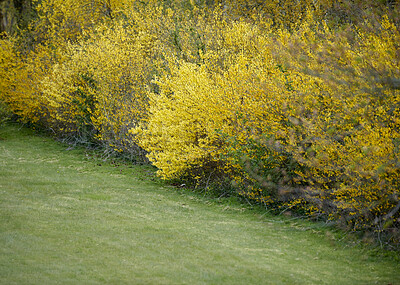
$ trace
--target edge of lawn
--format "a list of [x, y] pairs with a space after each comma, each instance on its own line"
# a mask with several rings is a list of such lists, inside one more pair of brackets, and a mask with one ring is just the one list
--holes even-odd
[[[113, 174], [121, 174], [129, 175], [144, 182], [153, 184], [163, 187], [167, 187], [173, 191], [177, 192], [183, 199], [195, 200], [200, 203], [219, 207], [224, 211], [232, 211], [254, 216], [261, 220], [269, 221], [272, 220], [276, 223], [280, 223], [304, 231], [311, 231], [315, 234], [324, 237], [326, 242], [339, 248], [355, 248], [366, 253], [371, 257], [379, 258], [384, 257], [400, 263], [400, 256], [399, 251], [385, 249], [379, 242], [371, 239], [363, 233], [359, 233], [339, 228], [334, 223], [312, 220], [307, 217], [294, 215], [290, 216], [284, 215], [283, 213], [277, 214], [267, 210], [260, 204], [251, 203], [245, 199], [239, 198], [241, 196], [219, 197], [202, 189], [196, 189], [188, 187], [175, 181], [167, 181], [163, 180], [156, 175], [157, 170], [154, 166], [147, 164], [135, 164], [121, 157], [114, 156], [110, 156], [102, 149], [98, 147], [94, 148], [90, 148], [82, 144], [69, 144], [58, 139], [49, 132], [40, 129], [30, 128], [23, 124], [11, 120], [0, 125], [0, 140], [6, 140], [12, 137], [23, 136], [35, 137], [44, 141], [49, 141], [54, 142], [55, 146], [69, 152], [72, 155], [81, 156], [82, 160], [90, 162], [96, 165], [100, 171]], [[11, 129], [18, 130], [17, 134], [10, 131]]]

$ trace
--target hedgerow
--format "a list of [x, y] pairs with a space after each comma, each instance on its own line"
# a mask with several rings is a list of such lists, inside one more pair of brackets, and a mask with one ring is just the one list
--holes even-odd
[[158, 168], [158, 174], [165, 179], [190, 179], [199, 187], [224, 187], [220, 192], [234, 191], [247, 199], [282, 211], [297, 209], [311, 216], [320, 217], [346, 225], [353, 230], [372, 231], [386, 238], [392, 245], [399, 244], [400, 204], [399, 198], [400, 96], [400, 36], [397, 4], [392, 1], [276, 1], [104, 1], [44, 0], [33, 4], [37, 17], [19, 36], [8, 35], [1, 39], [0, 61], [2, 81], [0, 97], [21, 120], [48, 128], [61, 137], [67, 136], [104, 146], [111, 152], [127, 155], [137, 162], [148, 160]]

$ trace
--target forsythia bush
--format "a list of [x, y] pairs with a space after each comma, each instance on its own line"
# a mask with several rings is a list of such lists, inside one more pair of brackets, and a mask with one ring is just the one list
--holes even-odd
[[358, 230], [374, 230], [393, 244], [400, 243], [399, 157], [400, 139], [400, 36], [398, 5], [392, 1], [260, 1], [256, 0], [224, 1], [164, 1], [45, 0], [33, 2], [37, 17], [20, 36], [0, 38], [0, 97], [21, 120], [52, 129], [57, 135], [71, 137], [78, 141], [101, 144], [112, 152], [128, 154], [132, 160], [142, 161], [145, 153], [163, 179], [189, 179], [207, 188], [211, 185], [233, 189], [243, 197], [280, 210], [296, 208], [312, 216], [323, 216]]
[[28, 56], [24, 58], [20, 51], [14, 47], [15, 43], [12, 39], [0, 39], [1, 44], [0, 55], [0, 72], [2, 79], [0, 84], [1, 90], [1, 100], [8, 104], [13, 113], [17, 114], [25, 122], [37, 123], [45, 119], [47, 115], [45, 104], [38, 88], [38, 83], [53, 63], [53, 61], [46, 47], [38, 46], [35, 52], [32, 51], [28, 52]]
[[142, 151], [137, 148], [127, 130], [136, 126], [147, 117], [147, 98], [146, 89], [155, 69], [151, 61], [150, 53], [157, 42], [153, 36], [143, 31], [138, 31], [133, 27], [128, 30], [123, 23], [116, 23], [112, 29], [101, 26], [93, 31], [95, 35], [66, 47], [66, 60], [61, 64], [57, 64], [52, 67], [50, 74], [40, 82], [41, 90], [48, 101], [52, 123], [58, 132], [82, 134], [103, 142], [116, 151], [130, 153], [137, 157]]
[[[399, 77], [399, 50], [398, 43], [400, 39], [399, 29], [384, 16], [378, 25], [372, 27], [371, 23], [366, 22], [364, 27], [344, 32], [335, 31], [323, 25], [316, 26], [312, 29], [309, 24], [304, 24], [297, 35], [288, 35], [281, 37], [280, 48], [297, 42], [299, 47], [290, 50], [286, 48], [287, 54], [281, 56], [292, 69], [322, 78], [329, 94], [329, 101], [324, 105], [324, 114], [314, 114], [306, 118], [299, 116], [300, 124], [310, 124], [307, 133], [312, 138], [311, 145], [289, 151], [294, 155], [295, 159], [303, 164], [308, 173], [302, 172], [301, 176], [310, 183], [309, 190], [320, 199], [319, 205], [325, 200], [333, 203], [336, 211], [329, 213], [337, 218], [350, 219], [355, 228], [365, 228], [374, 224], [385, 227], [398, 223], [399, 158], [399, 86], [397, 81]], [[322, 37], [325, 41], [316, 41]]]
[[[242, 22], [219, 24], [219, 33], [206, 34], [210, 27], [202, 28], [206, 38], [212, 37], [211, 44], [207, 43], [199, 65], [179, 62], [169, 75], [157, 81], [162, 91], [151, 96], [149, 124], [143, 134], [141, 145], [150, 152], [149, 158], [159, 169], [163, 178], [177, 178], [191, 172], [195, 179], [207, 179], [208, 174], [198, 177], [198, 169], [209, 169], [208, 173], [222, 170], [232, 178], [232, 184], [238, 187], [239, 192], [249, 198], [268, 204], [278, 204], [285, 207], [301, 206], [313, 214], [328, 214], [333, 220], [342, 219], [356, 229], [375, 228], [380, 231], [385, 228], [395, 232], [399, 222], [399, 176], [399, 90], [398, 86], [399, 70], [398, 28], [385, 17], [373, 29], [371, 23], [346, 31], [335, 30], [322, 23], [316, 25], [312, 13], [294, 34], [281, 29], [272, 34], [262, 33], [256, 26]], [[264, 30], [269, 23], [261, 23]]]

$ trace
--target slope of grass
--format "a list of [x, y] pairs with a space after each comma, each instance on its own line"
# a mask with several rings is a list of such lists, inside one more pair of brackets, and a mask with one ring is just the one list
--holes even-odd
[[147, 167], [109, 164], [93, 159], [82, 150], [72, 150], [47, 138], [35, 135], [31, 131], [10, 124], [0, 130], [0, 284], [390, 284], [400, 284], [400, 267], [395, 259], [374, 254], [367, 249], [359, 247], [347, 247], [328, 236], [314, 224], [258, 214], [245, 209], [239, 205], [219, 204], [194, 195], [182, 193], [171, 187], [145, 177], [152, 171]]

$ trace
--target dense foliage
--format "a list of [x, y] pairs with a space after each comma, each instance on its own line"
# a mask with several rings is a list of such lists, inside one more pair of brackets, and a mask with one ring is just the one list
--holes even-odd
[[126, 155], [136, 162], [149, 161], [157, 167], [159, 175], [166, 179], [187, 179], [199, 187], [220, 189], [222, 195], [233, 191], [248, 199], [282, 211], [296, 209], [313, 217], [324, 217], [356, 230], [374, 232], [382, 240], [398, 246], [400, 239], [400, 154], [400, 30], [399, 5], [392, 1], [310, 1], [261, 1], [255, 0], [227, 1], [173, 1], [37, 0], [32, 2], [28, 24], [9, 28], [0, 40], [0, 98], [22, 120], [51, 130], [61, 137], [103, 145], [108, 151]]

